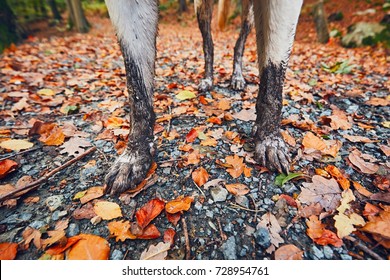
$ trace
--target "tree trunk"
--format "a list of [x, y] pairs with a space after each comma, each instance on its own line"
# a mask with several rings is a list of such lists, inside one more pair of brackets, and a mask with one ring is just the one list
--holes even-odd
[[60, 21], [62, 21], [62, 17], [58, 10], [57, 5], [55, 0], [47, 0], [47, 2], [50, 8], [54, 19]]
[[329, 40], [329, 34], [327, 21], [324, 9], [323, 1], [321, 0], [314, 6], [313, 10], [315, 26], [316, 28], [317, 38], [319, 42], [324, 44], [328, 42]]
[[81, 0], [66, 0], [68, 8], [69, 14], [69, 24], [71, 28], [74, 26], [78, 32], [83, 33], [87, 33], [89, 30], [89, 24], [86, 19], [84, 12], [81, 5]]
[[179, 11], [178, 9], [179, 14], [184, 13], [182, 12], [187, 12], [188, 8], [187, 5], [186, 0], [179, 0]]
[[17, 41], [21, 38], [18, 34], [18, 30], [17, 25], [16, 18], [13, 12], [10, 8], [6, 0], [0, 0], [0, 52], [1, 52], [12, 43], [18, 42]]

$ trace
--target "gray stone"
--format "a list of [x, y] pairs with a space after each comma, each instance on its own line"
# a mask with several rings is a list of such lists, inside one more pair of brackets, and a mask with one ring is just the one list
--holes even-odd
[[74, 223], [70, 223], [67, 230], [67, 234], [69, 237], [78, 235], [80, 232], [80, 230], [78, 224]]
[[312, 253], [315, 258], [320, 260], [324, 258], [324, 253], [314, 245], [310, 248], [312, 249]]
[[332, 249], [330, 249], [332, 248], [328, 246], [324, 246], [323, 249], [324, 254], [326, 259], [332, 259], [334, 254]]
[[236, 243], [235, 238], [234, 236], [230, 236], [225, 243], [221, 246], [222, 252], [224, 256], [224, 259], [229, 260], [233, 260], [237, 259], [236, 248]]
[[249, 207], [249, 201], [247, 197], [245, 196], [236, 196], [235, 199], [235, 201], [237, 204], [247, 208]]
[[226, 200], [228, 193], [228, 191], [224, 188], [220, 186], [215, 186], [210, 189], [210, 192], [212, 197], [215, 202], [222, 202]]
[[35, 229], [39, 229], [43, 227], [43, 225], [44, 227], [46, 223], [44, 221], [36, 220], [32, 222], [28, 225], [31, 227]]
[[61, 206], [62, 206], [63, 202], [63, 195], [53, 195], [55, 196], [48, 197], [45, 202], [45, 203], [51, 212], [55, 211], [55, 210]]
[[350, 255], [346, 254], [340, 254], [340, 258], [343, 260], [352, 260], [352, 257]]
[[266, 228], [262, 227], [260, 227], [254, 232], [253, 236], [254, 235], [256, 243], [262, 247], [263, 248], [267, 248], [271, 245], [271, 241], [270, 237], [269, 232]]
[[120, 250], [116, 249], [111, 253], [111, 258], [109, 259], [116, 260], [122, 260], [124, 255], [123, 254]]

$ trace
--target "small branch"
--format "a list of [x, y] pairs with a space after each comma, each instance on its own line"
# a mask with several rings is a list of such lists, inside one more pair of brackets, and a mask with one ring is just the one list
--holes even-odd
[[368, 254], [372, 257], [377, 260], [384, 260], [383, 258], [369, 248], [363, 244], [358, 240], [353, 237], [349, 236], [344, 237], [344, 238], [352, 242], [357, 247]]
[[8, 198], [12, 197], [19, 193], [26, 191], [30, 191], [35, 189], [39, 187], [42, 183], [46, 182], [50, 177], [62, 170], [68, 167], [74, 163], [78, 161], [87, 155], [95, 151], [97, 147], [92, 147], [82, 154], [70, 160], [64, 164], [54, 169], [39, 179], [24, 186], [20, 188], [14, 190], [4, 195], [0, 196], [0, 202], [2, 202]]
[[186, 260], [190, 260], [191, 258], [191, 252], [190, 241], [189, 239], [187, 225], [184, 217], [181, 218], [181, 219], [183, 227], [183, 230], [185, 238], [186, 252]]
[[[257, 213], [261, 210], [259, 210], [255, 209], [257, 210], [249, 209], [249, 208], [238, 205], [239, 204], [230, 203], [232, 209], [239, 209], [251, 212]], [[229, 206], [228, 208], [230, 208]]]
[[35, 148], [22, 151], [12, 154], [11, 154], [0, 159], [0, 161], [2, 161], [9, 158], [19, 155], [30, 152], [34, 151], [40, 148], [38, 147]]

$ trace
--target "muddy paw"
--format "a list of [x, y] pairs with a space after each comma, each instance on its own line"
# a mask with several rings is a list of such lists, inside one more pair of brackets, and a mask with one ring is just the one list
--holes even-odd
[[210, 91], [212, 88], [212, 80], [209, 78], [204, 78], [206, 79], [202, 79], [198, 86], [198, 90], [202, 92]]
[[245, 86], [246, 86], [246, 82], [243, 76], [241, 75], [233, 75], [231, 79], [231, 88], [235, 90], [244, 90]]
[[280, 173], [288, 174], [290, 165], [290, 158], [288, 149], [282, 137], [273, 135], [264, 138], [263, 140], [256, 140], [255, 153], [255, 160], [260, 164], [266, 167], [271, 170], [276, 170]]
[[112, 195], [121, 193], [127, 190], [135, 188], [137, 185], [143, 181], [151, 165], [152, 161], [152, 157], [149, 150], [145, 149], [139, 150], [134, 150], [128, 149], [120, 156], [118, 158], [109, 170], [105, 178], [106, 182], [105, 193], [108, 193]]

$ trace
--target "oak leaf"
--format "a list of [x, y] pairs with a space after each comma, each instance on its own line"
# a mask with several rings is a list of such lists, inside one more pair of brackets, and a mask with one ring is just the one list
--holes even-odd
[[130, 223], [129, 221], [125, 221], [121, 220], [123, 221], [115, 221], [109, 222], [107, 226], [109, 230], [111, 236], [115, 237], [117, 243], [119, 240], [123, 242], [127, 239], [136, 239], [136, 236], [131, 233], [130, 230]]
[[390, 207], [388, 206], [383, 208], [385, 209], [384, 210], [379, 212], [379, 214], [375, 216], [368, 216], [368, 220], [369, 220], [366, 224], [361, 230], [372, 233], [373, 234], [378, 235], [387, 240], [390, 240]]
[[159, 243], [155, 245], [151, 245], [150, 247], [146, 249], [141, 253], [140, 260], [163, 260], [166, 258], [167, 254], [167, 252], [170, 248], [171, 244], [169, 243], [163, 242], [159, 242]]
[[69, 156], [75, 156], [75, 157], [83, 153], [86, 150], [82, 148], [84, 147], [88, 147], [92, 145], [89, 141], [83, 138], [77, 137], [73, 137], [59, 147], [63, 149], [60, 152], [61, 154], [68, 153]]
[[81, 234], [76, 237], [80, 237], [80, 239], [77, 243], [72, 246], [67, 255], [67, 260], [107, 260], [109, 256], [110, 249], [109, 244], [105, 239], [99, 236], [88, 234]]
[[276, 247], [278, 247], [280, 243], [284, 243], [284, 242], [283, 238], [279, 234], [282, 230], [276, 218], [272, 213], [268, 212], [269, 213], [265, 213], [260, 219], [260, 222], [258, 223], [256, 228], [258, 229], [261, 227], [266, 229], [269, 233], [272, 245]]
[[238, 178], [243, 172], [244, 170], [245, 164], [243, 163], [244, 159], [236, 155], [232, 156], [228, 156], [225, 158], [226, 162], [226, 163], [231, 167], [227, 168], [227, 172], [234, 178]]

